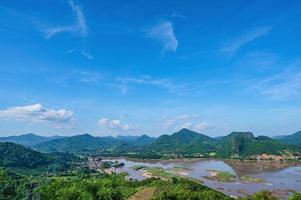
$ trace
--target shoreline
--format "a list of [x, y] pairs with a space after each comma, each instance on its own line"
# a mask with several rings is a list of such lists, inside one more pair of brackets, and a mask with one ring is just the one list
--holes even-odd
[[295, 163], [296, 165], [301, 164], [301, 160], [262, 160], [244, 159], [231, 159], [213, 158], [181, 158], [163, 159], [164, 158], [158, 159], [150, 159], [134, 158], [121, 156], [119, 157], [108, 157], [98, 156], [105, 160], [109, 160], [122, 159], [131, 161], [136, 162], [144, 162], [148, 161], [151, 162], [173, 162], [192, 161], [221, 161], [228, 162], [226, 161], [233, 162], [252, 162], [271, 163]]

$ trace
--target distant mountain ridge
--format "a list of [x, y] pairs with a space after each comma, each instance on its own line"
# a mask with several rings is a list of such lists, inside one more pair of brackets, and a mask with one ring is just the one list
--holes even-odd
[[295, 145], [301, 145], [301, 131], [299, 131], [291, 135], [282, 136], [282, 137], [276, 139], [278, 140], [285, 143]]
[[65, 136], [49, 136], [51, 137], [40, 136], [30, 133], [22, 135], [19, 136], [16, 136], [0, 137], [0, 142], [10, 142], [23, 145], [26, 146], [31, 146], [44, 142], [49, 141], [55, 139], [62, 138]]
[[89, 152], [96, 151], [113, 148], [116, 148], [126, 144], [134, 146], [138, 146], [148, 144], [155, 140], [154, 138], [144, 135], [140, 136], [136, 136], [102, 137], [95, 137], [91, 135], [87, 134], [79, 135], [64, 138], [56, 139], [34, 145], [33, 148], [39, 151], [44, 152]]
[[[30, 147], [41, 152], [68, 152], [78, 154], [84, 153], [93, 154], [98, 154], [106, 156], [123, 156], [147, 158], [176, 157], [209, 157], [232, 158], [247, 157], [264, 154], [277, 155], [300, 155], [301, 151], [301, 145], [296, 145], [301, 134], [298, 132], [292, 135], [275, 139], [265, 136], [259, 136], [255, 137], [252, 132], [233, 132], [225, 136], [214, 138], [184, 128], [170, 135], [162, 135], [158, 138], [154, 138], [146, 135], [138, 136], [120, 136], [114, 137], [110, 136], [102, 137], [97, 137], [87, 134], [55, 138], [32, 145]], [[36, 135], [27, 135], [22, 137], [32, 137]]]

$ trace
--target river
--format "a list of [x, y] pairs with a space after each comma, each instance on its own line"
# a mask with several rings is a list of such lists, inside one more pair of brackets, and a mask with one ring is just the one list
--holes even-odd
[[[176, 168], [187, 169], [184, 176], [196, 179], [203, 182], [204, 185], [229, 195], [243, 197], [253, 193], [264, 189], [272, 191], [276, 195], [280, 197], [280, 199], [286, 199], [291, 190], [301, 192], [301, 164], [290, 162], [262, 161], [236, 161], [230, 160], [226, 161], [218, 160], [175, 160], [177, 161], [161, 160], [156, 161], [150, 160], [113, 159], [109, 159], [112, 161], [116, 161], [125, 163], [124, 167], [117, 169], [117, 172], [126, 172], [129, 174], [127, 178], [142, 180], [146, 178], [143, 175], [143, 169], [137, 171], [131, 168], [137, 165], [141, 165], [149, 167], [159, 167], [168, 170]], [[223, 171], [232, 173], [237, 176], [235, 182], [220, 182], [206, 178], [204, 178], [210, 176], [209, 170]], [[240, 178], [245, 176], [252, 177], [265, 181], [263, 182], [253, 182], [245, 181]]]

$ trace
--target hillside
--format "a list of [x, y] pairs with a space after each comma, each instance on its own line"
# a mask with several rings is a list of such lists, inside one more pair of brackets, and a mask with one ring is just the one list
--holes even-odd
[[278, 138], [279, 141], [289, 144], [297, 145], [301, 145], [301, 131], [299, 131], [291, 135], [284, 136], [280, 138]]
[[154, 138], [150, 137], [146, 135], [140, 136], [128, 136], [108, 137], [95, 137], [88, 134], [80, 135], [57, 139], [46, 142], [33, 146], [33, 148], [39, 151], [44, 152], [60, 152], [83, 153], [94, 153], [100, 151], [111, 149], [116, 149], [120, 147], [126, 147], [129, 149], [136, 148], [134, 147], [149, 144], [154, 141]]
[[84, 135], [80, 135], [57, 139], [35, 145], [33, 148], [39, 151], [44, 152], [71, 152], [73, 153], [86, 152], [104, 149], [109, 148], [120, 145], [123, 142], [121, 141], [111, 137], [94, 137], [88, 134], [82, 134]]
[[50, 161], [49, 157], [44, 154], [35, 151], [25, 147], [21, 145], [8, 142], [0, 142], [0, 153], [1, 151], [0, 158], [0, 166], [5, 167], [18, 167], [31, 168], [41, 166], [45, 166], [50, 163]]
[[286, 152], [293, 151], [293, 148], [289, 146], [271, 138], [264, 136], [260, 136], [256, 137], [250, 132], [233, 132], [228, 135], [220, 140], [218, 146], [218, 156], [227, 158], [232, 157], [247, 157], [252, 155], [265, 154], [282, 155]]
[[245, 158], [254, 155], [264, 154], [283, 155], [291, 155], [295, 152], [299, 152], [301, 148], [295, 145], [286, 144], [280, 141], [264, 136], [255, 137], [251, 132], [233, 132], [226, 136], [220, 137], [216, 139], [187, 129], [181, 129], [181, 130], [170, 135], [162, 135], [157, 138], [153, 138], [146, 135], [138, 136], [99, 137], [94, 137], [90, 135], [86, 134], [62, 138], [46, 141], [33, 146], [32, 148], [38, 151], [46, 153], [57, 152], [68, 152], [77, 154], [81, 154], [85, 153], [106, 156], [124, 156], [142, 158], [183, 157], [214, 157], [229, 158], [240, 157]]
[[159, 137], [151, 144], [149, 148], [153, 151], [158, 151], [164, 153], [188, 154], [199, 153], [206, 153], [215, 150], [215, 146], [216, 142], [213, 138], [210, 138], [210, 137], [184, 128], [177, 132], [172, 134], [173, 135], [163, 135]]
[[2, 167], [16, 171], [25, 173], [29, 173], [34, 172], [34, 173], [45, 172], [54, 172], [63, 171], [75, 167], [79, 163], [83, 161], [80, 158], [71, 154], [64, 153], [60, 153], [44, 154], [28, 148], [19, 144], [12, 143], [8, 142], [0, 142], [0, 168]]
[[64, 136], [56, 136], [46, 137], [40, 136], [30, 133], [28, 134], [26, 134], [18, 136], [0, 137], [0, 141], [3, 142], [10, 142], [23, 145], [26, 146], [31, 146], [36, 145], [43, 142], [49, 141], [55, 139], [61, 138]]

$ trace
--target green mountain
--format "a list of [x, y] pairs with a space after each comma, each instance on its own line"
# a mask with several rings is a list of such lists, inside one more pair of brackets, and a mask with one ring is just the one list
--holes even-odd
[[50, 161], [49, 157], [44, 154], [25, 147], [21, 145], [8, 142], [0, 142], [0, 153], [1, 151], [0, 158], [0, 166], [5, 167], [18, 167], [31, 168], [41, 166], [45, 166], [50, 163]]
[[188, 129], [184, 128], [177, 132], [172, 134], [173, 135], [163, 135], [159, 137], [151, 144], [149, 148], [153, 151], [158, 151], [164, 153], [188, 154], [197, 153], [206, 153], [217, 150], [216, 149], [216, 141], [212, 138], [208, 136], [192, 131]]
[[127, 142], [132, 143], [134, 145], [143, 145], [152, 143], [152, 142], [156, 139], [147, 135], [144, 135], [140, 136], [118, 136], [114, 138], [116, 139]]
[[0, 142], [0, 168], [2, 167], [16, 171], [23, 171], [30, 173], [31, 171], [38, 172], [54, 172], [63, 171], [70, 168], [75, 167], [76, 163], [78, 163], [82, 160], [80, 158], [71, 154], [65, 153], [55, 153], [49, 154], [41, 153], [21, 145], [9, 142]]
[[123, 143], [123, 141], [115, 139], [116, 138], [110, 137], [94, 137], [88, 134], [82, 134], [84, 135], [79, 135], [58, 139], [57, 139], [35, 145], [33, 148], [39, 151], [44, 152], [66, 152], [79, 153], [88, 152], [105, 149], [110, 148], [114, 148], [112, 147], [117, 146]]
[[279, 141], [289, 144], [297, 145], [301, 145], [301, 131], [299, 131], [291, 135], [284, 136], [280, 138], [278, 138]]
[[126, 148], [128, 151], [138, 146], [149, 144], [154, 141], [154, 138], [145, 135], [141, 136], [128, 136], [108, 137], [94, 137], [88, 134], [84, 134], [82, 135], [72, 136], [53, 140], [35, 145], [33, 148], [39, 151], [44, 152], [60, 152], [83, 153], [93, 153], [101, 151], [114, 149]]
[[293, 148], [290, 146], [268, 137], [264, 136], [260, 136], [256, 137], [250, 132], [233, 132], [220, 140], [218, 146], [218, 156], [228, 158], [237, 156], [242, 157], [247, 157], [253, 155], [264, 154], [282, 155], [288, 151], [293, 151]]
[[188, 157], [211, 156], [225, 158], [238, 157], [245, 158], [254, 155], [264, 154], [283, 155], [291, 155], [296, 152], [300, 152], [301, 148], [297, 146], [286, 144], [277, 140], [264, 136], [255, 137], [251, 132], [233, 132], [226, 136], [220, 137], [217, 139], [186, 129], [181, 129], [181, 130], [171, 135], [163, 135], [155, 139], [146, 135], [140, 136], [128, 136], [108, 137], [96, 137], [86, 134], [52, 140], [34, 145], [33, 148], [41, 152], [66, 152], [83, 154], [82, 153], [96, 154], [106, 156], [124, 156], [146, 158], [175, 157]]
[[147, 135], [141, 135], [143, 136], [139, 136], [136, 140], [132, 141], [137, 145], [147, 145], [152, 143], [156, 140], [155, 139], [154, 137], [151, 137]]
[[30, 133], [28, 134], [26, 134], [18, 136], [0, 137], [0, 142], [10, 142], [27, 146], [31, 146], [44, 142], [49, 141], [55, 139], [61, 138], [64, 136], [58, 136], [46, 137], [40, 136]]

